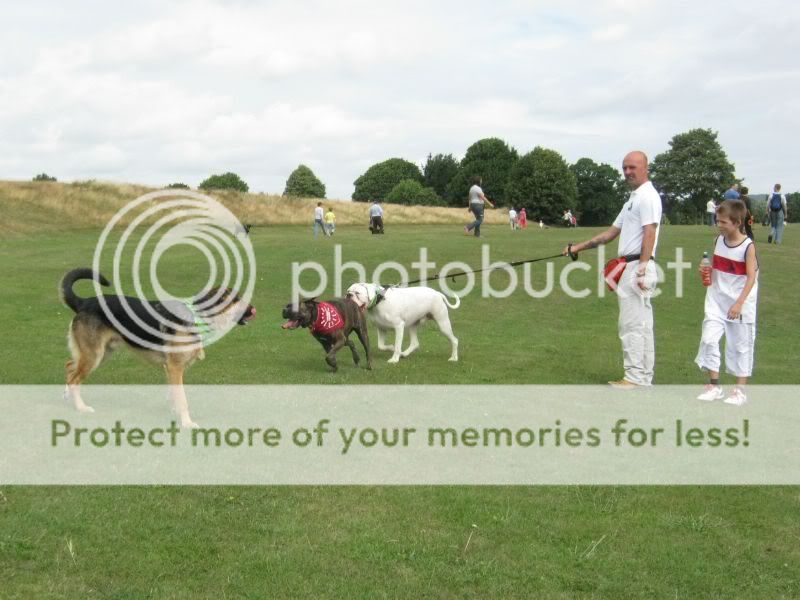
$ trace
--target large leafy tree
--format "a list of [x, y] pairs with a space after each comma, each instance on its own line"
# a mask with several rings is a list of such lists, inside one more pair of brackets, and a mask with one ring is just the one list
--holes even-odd
[[650, 166], [651, 178], [664, 199], [666, 210], [673, 222], [693, 222], [696, 216], [703, 213], [708, 201], [720, 199], [727, 188], [736, 181], [734, 165], [729, 161], [726, 154], [717, 140], [717, 133], [709, 129], [694, 129], [687, 132], [675, 135], [669, 143], [670, 149], [654, 158]]
[[309, 167], [301, 164], [288, 177], [283, 195], [287, 196], [311, 198], [325, 198], [326, 190], [325, 185], [320, 181]]
[[786, 194], [787, 202], [787, 209], [788, 215], [792, 218], [792, 222], [797, 222], [800, 209], [800, 192], [793, 192], [795, 193]]
[[558, 152], [541, 147], [537, 147], [517, 161], [509, 175], [506, 191], [506, 203], [516, 208], [524, 207], [532, 220], [542, 219], [549, 222], [558, 222], [564, 210], [575, 208], [578, 194], [575, 176], [567, 164]]
[[355, 201], [362, 201], [366, 202], [376, 200], [383, 201], [391, 190], [401, 181], [408, 179], [414, 180], [418, 182], [422, 182], [422, 175], [417, 165], [401, 158], [392, 158], [372, 166], [354, 182], [355, 188], [351, 198]]
[[570, 170], [575, 177], [577, 186], [577, 203], [576, 210], [582, 225], [608, 225], [612, 223], [625, 201], [628, 190], [624, 180], [615, 168], [607, 164], [598, 164], [589, 158], [581, 158], [574, 164], [570, 166]]
[[459, 170], [459, 163], [452, 154], [438, 154], [434, 156], [429, 154], [426, 162], [423, 168], [423, 186], [433, 188], [437, 194], [441, 197], [445, 196], [447, 186]]
[[483, 181], [482, 188], [487, 197], [494, 202], [505, 203], [505, 189], [511, 170], [518, 160], [518, 152], [499, 138], [486, 138], [476, 142], [469, 147], [464, 158], [461, 162], [458, 170], [447, 186], [445, 193], [445, 198], [448, 204], [454, 206], [466, 206], [472, 177], [481, 176]]

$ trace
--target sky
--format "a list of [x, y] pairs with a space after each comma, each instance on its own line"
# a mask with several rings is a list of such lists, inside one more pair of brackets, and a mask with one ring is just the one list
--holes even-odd
[[43, 171], [63, 181], [91, 179], [139, 183], [159, 187], [176, 181], [196, 186], [211, 173], [237, 172], [255, 192], [282, 194], [287, 176], [300, 164], [308, 165], [327, 187], [327, 198], [350, 199], [354, 180], [373, 164], [397, 156], [422, 165], [429, 154], [450, 153], [460, 159], [472, 143], [486, 137], [500, 137], [523, 154], [540, 145], [557, 151], [571, 164], [584, 156], [619, 168], [625, 152], [638, 148], [652, 157], [667, 150], [672, 136], [699, 127], [712, 129], [750, 193], [766, 193], [778, 181], [786, 191], [800, 190], [800, 112], [797, 108], [800, 91], [800, 4], [784, 2], [614, 0], [545, 2], [505, 0], [418, 1], [146, 1], [122, 3], [95, 0], [0, 2], [6, 5], [0, 25], [0, 179], [28, 179]]

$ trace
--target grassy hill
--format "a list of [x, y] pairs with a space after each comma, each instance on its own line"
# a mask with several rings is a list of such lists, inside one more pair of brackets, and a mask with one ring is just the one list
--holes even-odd
[[[0, 236], [23, 235], [38, 232], [102, 227], [126, 203], [142, 195], [159, 189], [133, 184], [121, 184], [92, 181], [81, 181], [72, 183], [0, 181], [0, 209], [4, 218], [0, 221]], [[209, 194], [227, 207], [243, 222], [257, 225], [312, 224], [314, 207], [319, 200], [294, 198], [262, 194], [242, 193], [231, 191], [216, 191]], [[467, 223], [469, 216], [465, 209], [384, 204], [385, 220], [388, 227], [399, 224], [452, 224]], [[324, 199], [323, 206], [331, 206], [336, 214], [338, 225], [366, 225], [368, 221], [368, 204]], [[485, 219], [488, 224], [507, 223], [506, 210], [487, 210]]]

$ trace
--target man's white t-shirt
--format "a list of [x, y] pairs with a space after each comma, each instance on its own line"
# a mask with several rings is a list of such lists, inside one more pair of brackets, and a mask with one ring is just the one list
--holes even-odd
[[316, 207], [315, 209], [314, 216], [315, 220], [321, 221], [323, 220], [324, 212], [322, 207]]
[[662, 204], [661, 199], [651, 182], [647, 181], [632, 192], [629, 199], [622, 208], [613, 225], [621, 230], [617, 255], [622, 256], [640, 254], [643, 240], [643, 226], [650, 224], [656, 224], [656, 236], [652, 255], [655, 257], [662, 212]]
[[383, 215], [383, 209], [377, 204], [373, 204], [370, 208], [369, 213], [370, 217], [382, 217]]
[[707, 204], [707, 213], [715, 213], [716, 211], [716, 205], [714, 201], [713, 200], [709, 200]]
[[509, 219], [513, 221], [513, 220], [517, 219], [517, 213], [513, 208], [509, 210]]

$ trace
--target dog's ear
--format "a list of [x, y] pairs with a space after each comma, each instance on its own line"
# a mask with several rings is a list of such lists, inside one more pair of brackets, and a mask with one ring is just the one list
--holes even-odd
[[304, 304], [309, 303], [318, 304], [317, 297], [308, 298], [304, 298], [300, 297], [298, 299], [298, 304]]

